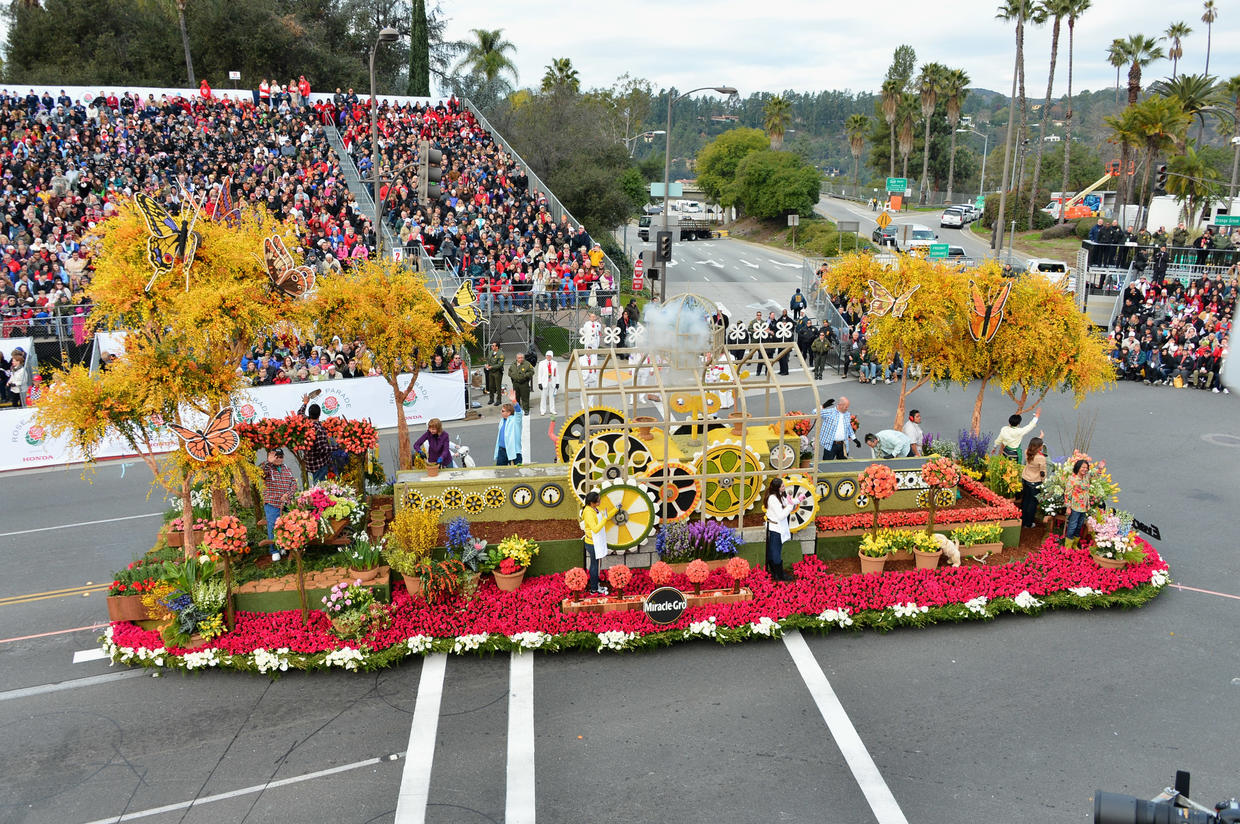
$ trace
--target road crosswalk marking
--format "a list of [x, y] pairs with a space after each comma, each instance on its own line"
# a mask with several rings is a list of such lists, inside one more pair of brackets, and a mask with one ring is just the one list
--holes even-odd
[[506, 814], [504, 824], [535, 824], [535, 750], [533, 677], [534, 669], [534, 652], [513, 651], [511, 655], [508, 714]]
[[423, 662], [411, 727], [406, 759], [403, 768], [394, 821], [397, 824], [413, 824], [425, 821], [429, 797], [431, 773], [436, 743], [447, 657], [446, 653], [427, 655]]

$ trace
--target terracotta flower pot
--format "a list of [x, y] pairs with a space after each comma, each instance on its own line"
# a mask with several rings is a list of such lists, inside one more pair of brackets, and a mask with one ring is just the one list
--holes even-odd
[[420, 577], [413, 575], [408, 575], [400, 573], [401, 577], [404, 582], [411, 597], [417, 600], [423, 598], [423, 589]]
[[147, 619], [151, 617], [142, 603], [140, 595], [118, 595], [106, 597], [106, 602], [110, 621], [133, 622]]
[[658, 422], [656, 418], [648, 416], [638, 416], [633, 418], [633, 423], [638, 426], [638, 437], [643, 440], [649, 440], [653, 437], [652, 424]]
[[873, 557], [857, 553], [860, 560], [862, 574], [873, 573], [881, 573], [885, 570], [886, 556]]
[[515, 573], [509, 574], [502, 573], [497, 570], [492, 571], [497, 587], [502, 591], [514, 591], [519, 588], [525, 575], [526, 569], [522, 568]]
[[353, 569], [351, 567], [347, 570], [350, 577], [350, 581], [355, 581], [359, 580], [364, 584], [375, 581], [379, 577], [380, 567], [377, 566], [372, 568], [364, 570]]
[[1115, 559], [1091, 553], [1094, 560], [1100, 567], [1108, 569], [1123, 569], [1128, 563], [1123, 559]]
[[733, 412], [728, 414], [728, 418], [732, 421], [731, 429], [731, 433], [736, 436], [741, 436], [745, 420], [751, 417], [748, 413], [738, 412]]
[[913, 550], [916, 567], [918, 569], [934, 569], [938, 567], [942, 554], [942, 550], [938, 550], [930, 552], [918, 550]]
[[439, 464], [429, 463], [426, 468], [427, 477], [433, 478], [439, 476], [440, 468]]

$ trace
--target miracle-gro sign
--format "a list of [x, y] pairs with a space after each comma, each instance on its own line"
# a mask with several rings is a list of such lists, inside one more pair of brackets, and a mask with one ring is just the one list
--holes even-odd
[[682, 592], [672, 587], [661, 587], [650, 593], [643, 603], [643, 611], [655, 624], [667, 624], [674, 623], [682, 616], [688, 605], [687, 596]]

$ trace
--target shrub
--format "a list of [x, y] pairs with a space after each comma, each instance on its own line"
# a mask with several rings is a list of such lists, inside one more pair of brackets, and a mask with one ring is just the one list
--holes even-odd
[[1082, 240], [1088, 239], [1091, 229], [1097, 222], [1097, 218], [1093, 217], [1078, 219], [1075, 226], [1075, 232], [1077, 237]]
[[428, 556], [438, 537], [438, 514], [430, 511], [405, 507], [398, 513], [388, 533], [383, 555], [389, 566], [398, 573], [410, 575], [417, 574], [419, 564]]
[[1055, 224], [1042, 231], [1039, 239], [1048, 240], [1064, 238], [1075, 236], [1076, 232], [1076, 226], [1074, 222], [1069, 221], [1062, 224]]
[[[1029, 225], [1029, 191], [1019, 192], [1008, 191], [1004, 215], [1004, 232], [1010, 231], [1011, 221], [1015, 221], [1017, 232], [1026, 231]], [[1000, 196], [996, 194], [987, 195], [981, 223], [988, 229], [993, 229], [998, 210]], [[1038, 208], [1034, 212], [1033, 229], [1044, 230], [1055, 224], [1055, 219]], [[1044, 192], [1038, 198], [1037, 203], [1045, 204], [1050, 200], [1048, 192]]]

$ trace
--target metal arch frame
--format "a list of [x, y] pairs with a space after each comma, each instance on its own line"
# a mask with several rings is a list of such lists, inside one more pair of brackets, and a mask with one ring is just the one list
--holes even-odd
[[[648, 347], [607, 347], [571, 350], [563, 377], [566, 387], [575, 372], [577, 388], [566, 391], [564, 417], [583, 409], [600, 406], [616, 408], [625, 416], [622, 424], [592, 425], [588, 415], [583, 417], [583, 444], [596, 432], [619, 429], [638, 437], [634, 431], [643, 427], [658, 431], [651, 443], [662, 441], [664, 461], [669, 457], [673, 441], [672, 430], [699, 420], [704, 428], [689, 441], [705, 453], [710, 441], [706, 427], [710, 422], [728, 423], [732, 428], [728, 441], [739, 441], [744, 450], [751, 426], [770, 425], [777, 431], [779, 446], [789, 442], [799, 456], [799, 436], [787, 432], [789, 406], [783, 394], [789, 390], [809, 389], [814, 404], [802, 417], [812, 423], [809, 438], [813, 450], [821, 407], [819, 391], [796, 342], [727, 344], [724, 329], [714, 327], [711, 349], [696, 353]], [[742, 466], [738, 479], [757, 476], [765, 487], [770, 478], [801, 474], [814, 486], [818, 472], [817, 449], [810, 468], [771, 469], [762, 454], [762, 470], [748, 474]], [[734, 411], [724, 418], [705, 413], [708, 396], [731, 391], [735, 400]], [[684, 419], [672, 418], [671, 397], [680, 394], [697, 398], [702, 417], [691, 413]], [[643, 398], [657, 396], [653, 403], [663, 418], [636, 421]], [[705, 374], [709, 368], [722, 364], [730, 366], [731, 379], [707, 384]], [[763, 414], [757, 414], [746, 393], [756, 391], [764, 392]], [[780, 377], [772, 370], [786, 354], [792, 361], [788, 376]], [[720, 519], [741, 529], [747, 509], [742, 508], [734, 518]], [[693, 298], [707, 311], [716, 304], [695, 295], [678, 297]], [[712, 476], [696, 470], [690, 478], [701, 485]], [[641, 479], [645, 474], [630, 474], [626, 465], [623, 476], [625, 480]], [[698, 500], [697, 513], [705, 517], [705, 495]], [[764, 366], [764, 376], [752, 374], [755, 364]], [[597, 385], [588, 387], [586, 377], [597, 376]], [[671, 381], [673, 371], [687, 376]], [[569, 407], [574, 394], [578, 408]], [[740, 358], [732, 358], [733, 351], [739, 351]]]

